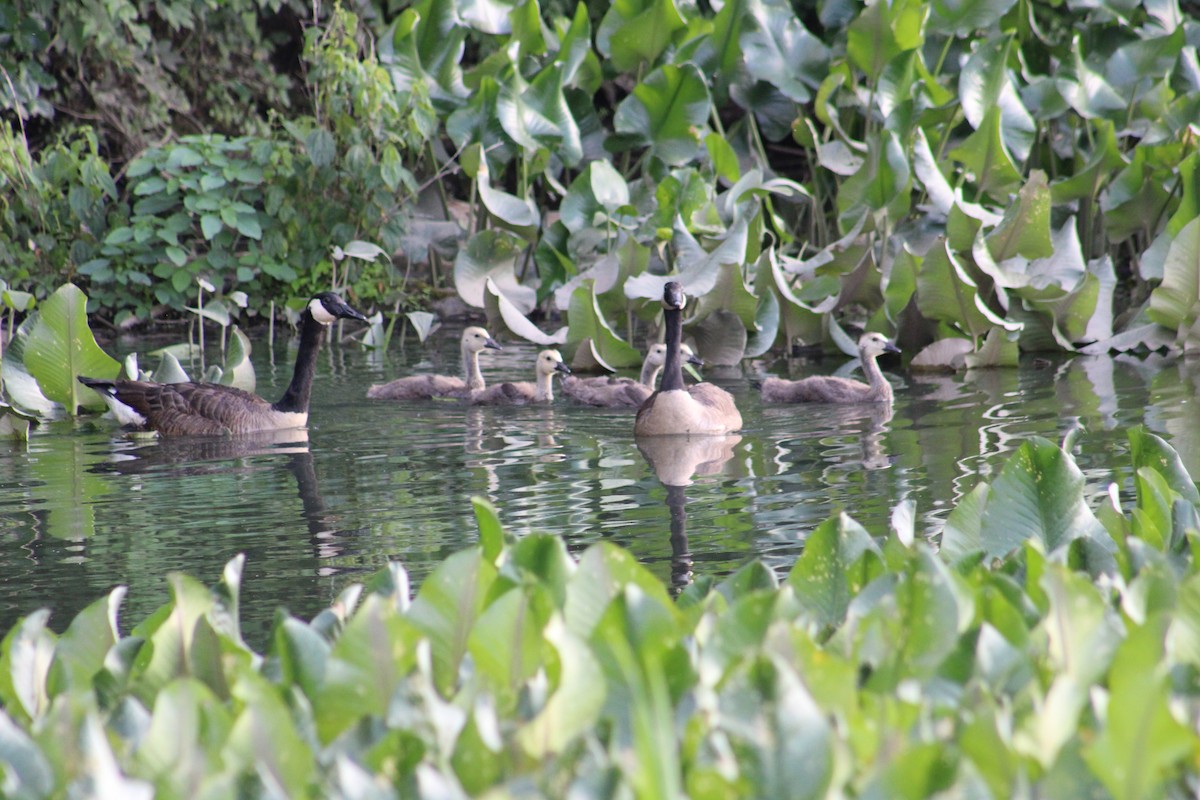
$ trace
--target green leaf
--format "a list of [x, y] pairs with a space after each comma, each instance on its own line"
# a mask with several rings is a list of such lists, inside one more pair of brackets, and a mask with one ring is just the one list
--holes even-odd
[[862, 588], [867, 577], [866, 571], [853, 569], [868, 552], [879, 554], [879, 549], [866, 530], [842, 513], [822, 523], [806, 539], [804, 549], [789, 574], [787, 580], [801, 604], [805, 616], [821, 627], [837, 626], [843, 621], [851, 600]]
[[1151, 320], [1177, 332], [1177, 343], [1184, 342], [1192, 343], [1193, 338], [1199, 335], [1192, 332], [1200, 315], [1200, 216], [1181, 229], [1171, 243], [1166, 256], [1162, 283], [1152, 290], [1147, 314]]
[[957, 147], [950, 151], [949, 156], [963, 164], [970, 172], [980, 191], [989, 194], [998, 201], [1007, 202], [1009, 193], [1016, 190], [1021, 183], [1021, 176], [1006, 146], [1001, 131], [1001, 110], [994, 105], [987, 112], [983, 120], [974, 132]]
[[516, 261], [524, 249], [524, 242], [510, 232], [499, 230], [488, 230], [476, 234], [468, 240], [466, 247], [460, 249], [454, 265], [455, 284], [459, 295], [467, 304], [482, 309], [485, 304], [488, 280], [492, 279], [499, 290], [516, 305], [522, 313], [528, 313], [533, 307], [536, 300], [536, 292], [520, 285], [515, 274]]
[[688, 64], [682, 66], [666, 65], [654, 70], [618, 106], [613, 122], [616, 132], [633, 137], [639, 145], [650, 147], [654, 154], [670, 165], [680, 165], [694, 159], [712, 107], [705, 81], [695, 66]]
[[13, 722], [4, 710], [0, 708], [0, 763], [4, 764], [5, 787], [11, 798], [41, 798], [51, 796], [54, 788], [54, 772], [49, 762], [35, 741]]
[[1022, 102], [1010, 74], [1009, 59], [1014, 40], [1011, 35], [986, 41], [978, 41], [974, 51], [964, 65], [959, 77], [958, 89], [964, 115], [973, 128], [980, 129], [992, 109], [999, 109], [1000, 127], [1004, 143], [1017, 159], [1023, 162], [1029, 155], [1037, 131], [1035, 122]]
[[200, 224], [202, 233], [206, 240], [210, 240], [222, 231], [223, 225], [220, 216], [216, 214], [206, 213], [201, 216]]
[[809, 31], [796, 16], [790, 5], [775, 2], [750, 5], [750, 13], [754, 16], [756, 27], [741, 34], [740, 41], [747, 72], [755, 79], [769, 83], [790, 99], [798, 103], [806, 103], [812, 98], [810, 89], [818, 86], [827, 72], [830, 55], [829, 48]]
[[87, 322], [87, 296], [73, 284], [64, 284], [42, 303], [24, 348], [24, 363], [48, 399], [62, 404], [72, 416], [80, 405], [90, 408], [103, 407], [103, 402], [97, 393], [85, 389], [77, 380], [81, 376], [107, 379], [117, 377], [121, 365], [99, 348]]
[[676, 32], [686, 26], [673, 0], [618, 0], [609, 6], [596, 31], [596, 48], [610, 60], [616, 69], [623, 72], [634, 72], [641, 66], [654, 63], [670, 42]]
[[480, 550], [466, 550], [453, 555], [445, 561], [426, 579], [409, 612], [409, 620], [429, 637], [432, 648], [437, 686], [445, 696], [451, 694], [458, 681], [458, 671], [461, 660], [467, 651], [469, 633], [485, 607], [488, 591], [496, 577], [496, 568], [483, 558]]
[[524, 752], [535, 759], [564, 751], [576, 739], [593, 729], [599, 719], [606, 695], [604, 674], [582, 637], [574, 633], [556, 615], [545, 628], [544, 641], [554, 648], [560, 665], [560, 673], [558, 683], [552, 695], [535, 717], [517, 731], [516, 738]]
[[1095, 538], [1107, 541], [1107, 534], [1083, 498], [1084, 478], [1073, 458], [1052, 442], [1036, 437], [1023, 443], [1004, 465], [988, 496], [980, 531], [985, 554], [990, 558], [1004, 556], [1029, 539], [1036, 539], [1048, 554], [1062, 548], [1077, 538]]
[[91, 691], [93, 677], [102, 668], [107, 653], [120, 637], [117, 625], [118, 612], [126, 591], [125, 586], [118, 586], [103, 598], [94, 602], [77, 614], [59, 640], [55, 649], [55, 669], [66, 682], [56, 689], [60, 691], [81, 690]]
[[1016, 203], [1008, 207], [1001, 223], [985, 239], [991, 254], [996, 261], [1004, 261], [1019, 255], [1027, 259], [1048, 258], [1054, 254], [1051, 238], [1050, 218], [1051, 198], [1045, 173], [1040, 170], [1034, 170], [1019, 192]]
[[930, 0], [930, 14], [927, 24], [927, 32], [964, 38], [976, 31], [989, 30], [1018, 0]]
[[926, 318], [952, 323], [971, 336], [981, 336], [994, 325], [1006, 326], [1010, 325], [989, 308], [979, 294], [977, 285], [958, 258], [952, 253], [944, 240], [939, 239], [929, 251], [919, 269], [916, 282], [917, 288], [916, 297], [917, 307]]
[[568, 311], [569, 326], [567, 332], [566, 345], [573, 353], [586, 342], [590, 344], [590, 352], [610, 369], [638, 366], [641, 362], [641, 353], [617, 336], [601, 313], [596, 296], [594, 282], [576, 288], [572, 294]]
[[305, 148], [314, 167], [321, 169], [332, 164], [336, 154], [336, 146], [333, 136], [326, 130], [321, 127], [312, 131], [305, 140]]
[[495, 506], [489, 501], [481, 497], [472, 497], [471, 500], [480, 534], [480, 544], [482, 548], [484, 558], [495, 564], [505, 548], [505, 534]]

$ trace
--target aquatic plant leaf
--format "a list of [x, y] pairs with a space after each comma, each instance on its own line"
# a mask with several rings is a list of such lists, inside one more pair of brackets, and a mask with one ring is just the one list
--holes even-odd
[[992, 327], [988, 332], [978, 350], [964, 355], [964, 364], [969, 369], [1007, 367], [1016, 368], [1018, 364], [1020, 354], [1018, 341], [1002, 328]]
[[556, 608], [562, 609], [566, 600], [567, 585], [576, 568], [576, 563], [567, 550], [563, 538], [557, 535], [535, 533], [521, 537], [511, 549], [509, 564], [518, 570], [525, 579], [531, 578], [547, 589], [553, 599]]
[[1130, 446], [1132, 468], [1137, 471], [1147, 467], [1161, 474], [1172, 490], [1194, 505], [1200, 505], [1200, 493], [1176, 450], [1162, 438], [1150, 432], [1141, 424], [1129, 429], [1127, 435]]
[[153, 800], [155, 793], [153, 784], [143, 780], [127, 777], [121, 772], [99, 715], [95, 710], [88, 710], [84, 715], [79, 736], [79, 757], [83, 773], [74, 785], [83, 796], [98, 797], [118, 797], [129, 800]]
[[417, 333], [419, 341], [423, 343], [434, 330], [437, 323], [437, 316], [429, 312], [419, 311], [407, 312], [406, 317]]
[[507, 713], [516, 705], [522, 686], [542, 665], [543, 629], [548, 621], [545, 604], [535, 597], [536, 590], [517, 589], [506, 592], [485, 608], [468, 636], [467, 646], [479, 674], [488, 688], [494, 695], [499, 708]]
[[6, 341], [0, 363], [0, 387], [15, 406], [41, 417], [52, 415], [58, 406], [43, 393], [36, 379], [29, 371], [24, 362], [24, 352], [30, 333], [37, 324], [37, 314], [33, 313], [26, 317], [11, 339]]
[[300, 797], [311, 784], [316, 767], [312, 751], [294, 724], [288, 707], [279, 688], [257, 672], [244, 672], [232, 689], [239, 703], [239, 710], [221, 753], [224, 762], [237, 771], [251, 770], [283, 796]]
[[21, 441], [28, 441], [30, 428], [38, 422], [37, 417], [26, 413], [0, 400], [0, 438], [11, 438]]
[[656, 301], [661, 299], [666, 282], [677, 281], [682, 284], [685, 293], [691, 297], [699, 297], [710, 292], [717, 283], [722, 269], [729, 267], [740, 267], [745, 261], [748, 241], [749, 221], [742, 216], [729, 228], [720, 244], [710, 252], [705, 249], [677, 218], [672, 242], [678, 250], [676, 262], [679, 274], [666, 276], [643, 273], [626, 279], [623, 292], [627, 298], [634, 299], [642, 298]]
[[957, 337], [948, 337], [932, 343], [921, 350], [910, 362], [909, 367], [914, 370], [946, 370], [955, 371], [965, 367], [965, 358], [967, 354], [974, 352], [975, 346], [971, 339]]
[[1108, 694], [1104, 724], [1099, 736], [1087, 745], [1083, 755], [1091, 769], [1098, 775], [1115, 798], [1126, 800], [1157, 795], [1173, 769], [1192, 754], [1198, 741], [1193, 731], [1175, 718], [1170, 707], [1172, 694], [1168, 676], [1161, 668], [1164, 616], [1158, 614], [1144, 625], [1134, 627], [1117, 650], [1108, 678]]
[[54, 785], [54, 773], [49, 762], [35, 741], [12, 720], [4, 709], [0, 709], [0, 760], [5, 766], [5, 788], [12, 798], [38, 798], [51, 796]]
[[987, 112], [980, 125], [960, 145], [949, 152], [949, 157], [963, 164], [971, 174], [980, 191], [986, 193], [999, 202], [1007, 203], [1009, 194], [1021, 185], [1021, 176], [1004, 141], [1001, 129], [1001, 110], [993, 105]]
[[454, 271], [455, 284], [459, 295], [467, 304], [477, 308], [485, 307], [487, 291], [487, 282], [490, 278], [499, 290], [511, 301], [522, 314], [530, 313], [536, 302], [536, 292], [520, 284], [515, 273], [516, 262], [525, 249], [525, 243], [511, 232], [492, 229], [475, 234], [459, 252], [455, 260]]
[[1056, 77], [1056, 84], [1059, 92], [1078, 114], [1086, 119], [1109, 116], [1125, 112], [1128, 102], [1108, 82], [1105, 77], [1091, 68], [1088, 63], [1088, 58], [1084, 50], [1083, 37], [1077, 33], [1072, 40], [1071, 48], [1074, 70], [1074, 77]]
[[582, 637], [572, 632], [558, 615], [552, 617], [544, 632], [544, 639], [556, 652], [561, 669], [557, 687], [545, 705], [533, 719], [517, 731], [516, 738], [525, 753], [536, 758], [561, 752], [577, 738], [593, 728], [604, 705], [607, 693], [603, 671]]
[[864, 72], [872, 82], [877, 81], [888, 62], [905, 50], [913, 49], [920, 44], [921, 18], [925, 12], [915, 3], [906, 1], [894, 4], [881, 0], [875, 0], [867, 3], [865, 8], [847, 28], [846, 52], [853, 64]]
[[218, 755], [213, 745], [226, 739], [232, 726], [230, 714], [217, 696], [200, 681], [185, 677], [168, 684], [155, 698], [152, 716], [137, 749], [137, 763], [149, 774], [181, 794], [186, 794], [189, 787], [200, 786], [218, 770]]
[[503, 549], [505, 544], [505, 534], [497, 510], [493, 504], [485, 498], [473, 496], [471, 500], [480, 537], [480, 545], [482, 549], [484, 558], [495, 564]]
[[190, 382], [191, 379], [178, 360], [171, 352], [161, 352], [159, 365], [150, 378], [158, 383], [179, 383]]
[[601, 313], [596, 295], [594, 282], [574, 289], [568, 309], [568, 324], [566, 346], [579, 358], [578, 350], [586, 339], [589, 353], [610, 369], [640, 366], [642, 356], [635, 348], [617, 336]]
[[1187, 349], [1200, 343], [1193, 340], [1193, 331], [1200, 316], [1200, 216], [1181, 229], [1171, 242], [1165, 262], [1162, 284], [1152, 290], [1147, 314], [1150, 320], [1176, 332], [1176, 346], [1182, 345]]
[[806, 538], [804, 550], [788, 575], [787, 582], [792, 588], [803, 608], [803, 614], [822, 627], [837, 626], [844, 619], [851, 600], [863, 588], [865, 573], [853, 571], [866, 552], [879, 553], [878, 546], [864, 529], [844, 513], [822, 523]]
[[220, 380], [221, 384], [235, 387], [253, 393], [256, 387], [256, 373], [250, 358], [251, 343], [248, 337], [236, 324], [231, 333]]
[[1107, 540], [1107, 534], [1085, 501], [1083, 495], [1084, 478], [1073, 458], [1053, 443], [1039, 437], [1035, 437], [1023, 443], [1005, 464], [991, 487], [982, 521], [981, 536], [987, 558], [1000, 557], [1015, 549], [1028, 539], [1036, 539], [1047, 553], [1052, 553], [1069, 544], [1072, 539], [1084, 537]]
[[829, 48], [810, 33], [787, 4], [772, 2], [750, 6], [756, 25], [754, 29], [746, 29], [739, 38], [747, 72], [755, 79], [769, 83], [790, 99], [798, 103], [807, 103], [811, 98], [810, 88], [819, 85], [824, 76], [829, 58]]
[[665, 603], [670, 602], [663, 585], [626, 551], [607, 543], [601, 543], [588, 548], [579, 559], [578, 568], [572, 576], [567, 588], [564, 618], [568, 630], [577, 636], [588, 638], [609, 604], [626, 585], [633, 585]]
[[485, 560], [480, 550], [467, 550], [456, 554], [447, 559], [425, 580], [409, 611], [408, 619], [428, 636], [432, 647], [435, 682], [444, 696], [449, 696], [457, 683], [459, 665], [467, 650], [469, 633], [485, 606], [489, 589], [496, 578], [496, 568]]
[[741, 362], [744, 357], [748, 338], [747, 332], [742, 322], [733, 312], [722, 309], [718, 309], [690, 328], [690, 332], [694, 339], [697, 353], [707, 364], [718, 366], [735, 366]]
[[493, 311], [499, 314], [507, 328], [513, 333], [536, 344], [547, 346], [560, 345], [567, 341], [568, 331], [567, 326], [563, 326], [552, 334], [546, 334], [527, 318], [518, 305], [492, 278], [488, 277], [485, 281], [486, 289], [485, 306], [489, 311], [489, 317], [493, 316]]
[[979, 294], [977, 286], [955, 254], [950, 251], [945, 240], [939, 239], [926, 255], [917, 274], [916, 303], [922, 314], [929, 319], [944, 321], [953, 324], [972, 336], [981, 336], [994, 325], [1011, 328], [1013, 324], [1005, 321], [988, 308]]
[[327, 670], [331, 647], [324, 637], [311, 626], [281, 611], [277, 617], [274, 634], [274, 650], [279, 660], [281, 675], [284, 684], [298, 686], [310, 699], [317, 696]]
[[1028, 158], [1037, 131], [1035, 122], [1019, 96], [1009, 71], [1008, 62], [1015, 38], [1010, 35], [984, 41], [976, 40], [973, 52], [967, 59], [959, 75], [958, 91], [964, 115], [973, 128], [979, 129], [992, 109], [1000, 109], [1000, 129], [1005, 145], [1019, 162]]
[[85, 376], [104, 379], [117, 377], [121, 365], [99, 348], [88, 325], [86, 313], [87, 296], [74, 284], [64, 284], [40, 305], [35, 322], [24, 344], [23, 362], [47, 398], [64, 406], [69, 414], [74, 415], [79, 407], [103, 408], [104, 404], [99, 395], [78, 383], [78, 377]]
[[49, 707], [48, 680], [57, 639], [53, 631], [48, 628], [49, 609], [40, 609], [21, 619], [6, 633], [0, 653], [0, 696], [8, 713], [16, 715], [17, 721], [41, 719]]
[[839, 217], [844, 223], [852, 219], [856, 224], [871, 212], [886, 209], [891, 220], [899, 220], [908, 212], [911, 202], [911, 186], [912, 178], [908, 159], [904, 148], [895, 134], [886, 131], [869, 138], [866, 156], [857, 172], [842, 183], [838, 190], [837, 200]]
[[152, 647], [149, 660], [143, 664], [136, 678], [138, 691], [143, 698], [151, 697], [174, 679], [192, 674], [192, 647], [198, 622], [214, 606], [213, 598], [207, 588], [193, 578], [175, 572], [168, 577], [172, 599], [170, 604], [162, 609], [160, 615], [144, 621], [134, 628], [133, 635], [145, 638]]
[[620, 208], [629, 204], [630, 200], [629, 188], [624, 177], [606, 160], [591, 161], [572, 183], [560, 206], [560, 213], [563, 224], [573, 233], [597, 226], [597, 219], [615, 216]]
[[998, 227], [985, 238], [988, 248], [994, 259], [999, 262], [1019, 256], [1029, 259], [1050, 258], [1055, 252], [1052, 244], [1050, 220], [1051, 198], [1045, 173], [1040, 170], [1034, 170], [1018, 193], [1017, 202], [1009, 207]]
[[1015, 4], [1017, 0], [931, 0], [929, 6], [930, 12], [926, 28], [927, 32], [965, 37], [976, 31], [989, 29]]
[[107, 653], [120, 637], [117, 625], [118, 611], [126, 593], [126, 586], [117, 586], [106, 596], [92, 603], [75, 616], [56, 644], [54, 656], [55, 662], [50, 684], [53, 694], [82, 687], [91, 690], [93, 677], [103, 667]]
[[628, 2], [611, 4], [601, 20], [596, 32], [596, 45], [601, 54], [609, 58], [616, 69], [629, 73], [644, 65], [654, 63], [676, 34], [686, 24], [672, 0], [632, 0]]
[[540, 221], [540, 213], [532, 198], [528, 196], [522, 198], [492, 187], [485, 161], [483, 161], [476, 177], [477, 187], [480, 198], [487, 210], [500, 222], [511, 229], [523, 234], [537, 227]]
[[779, 335], [781, 319], [781, 312], [778, 297], [775, 291], [768, 290], [759, 296], [755, 316], [755, 324], [747, 339], [743, 354], [743, 358], [757, 358], [768, 352], [774, 345]]
[[[629, 137], [639, 145], [650, 147], [653, 154], [671, 166], [682, 165], [695, 158], [712, 106], [706, 82], [693, 64], [679, 66], [667, 64], [655, 69], [618, 105], [613, 122], [616, 132]], [[669, 4], [671, 0], [654, 0]]]

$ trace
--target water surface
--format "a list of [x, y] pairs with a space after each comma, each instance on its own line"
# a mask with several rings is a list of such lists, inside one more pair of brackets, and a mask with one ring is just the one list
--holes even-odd
[[[480, 495], [495, 502], [509, 532], [559, 532], [574, 552], [604, 539], [628, 548], [660, 577], [682, 584], [696, 574], [725, 574], [758, 556], [782, 574], [792, 565], [813, 527], [843, 509], [875, 534], [885, 534], [894, 505], [908, 499], [915, 505], [920, 534], [936, 539], [948, 510], [981, 479], [992, 479], [1010, 452], [1032, 434], [1059, 440], [1071, 427], [1085, 427], [1075, 452], [1095, 505], [1111, 481], [1131, 491], [1125, 430], [1140, 423], [1173, 442], [1193, 475], [1200, 475], [1200, 428], [1195, 411], [1197, 372], [1189, 361], [1159, 356], [1030, 360], [1019, 369], [932, 376], [910, 375], [889, 364], [897, 389], [894, 413], [844, 406], [763, 406], [740, 372], [710, 370], [707, 376], [734, 392], [746, 422], [741, 436], [707, 449], [643, 454], [632, 437], [632, 412], [576, 407], [561, 401], [550, 408], [470, 408], [453, 401], [403, 405], [366, 401], [367, 385], [416, 370], [458, 371], [457, 331], [443, 328], [424, 348], [412, 342], [383, 359], [351, 345], [322, 351], [308, 433], [242, 440], [147, 441], [127, 438], [106, 418], [42, 425], [25, 447], [0, 442], [0, 631], [40, 606], [53, 608], [52, 626], [60, 630], [78, 610], [119, 583], [130, 587], [123, 609], [124, 631], [169, 598], [165, 574], [180, 569], [211, 585], [236, 553], [246, 554], [242, 611], [249, 640], [261, 647], [278, 605], [307, 619], [348, 585], [392, 560], [402, 561], [416, 584], [448, 555], [477, 539], [470, 497]], [[292, 352], [279, 343], [272, 359], [261, 342], [255, 357], [260, 394], [275, 398], [290, 380]], [[483, 356], [487, 380], [530, 379], [534, 347], [507, 343], [503, 352]], [[773, 373], [795, 376], [833, 371], [838, 362], [779, 362], [764, 365]], [[647, 457], [669, 483], [684, 483], [692, 461], [703, 471], [684, 486], [666, 487]]]

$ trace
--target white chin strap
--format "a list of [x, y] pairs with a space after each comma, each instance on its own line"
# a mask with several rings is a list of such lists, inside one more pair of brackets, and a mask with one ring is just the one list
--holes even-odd
[[308, 305], [308, 309], [314, 320], [324, 325], [329, 325], [336, 319], [335, 315], [330, 313], [325, 307], [319, 298], [313, 298]]

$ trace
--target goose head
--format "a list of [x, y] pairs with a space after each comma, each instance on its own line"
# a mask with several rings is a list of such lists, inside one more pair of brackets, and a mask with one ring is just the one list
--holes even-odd
[[491, 349], [502, 350], [501, 346], [494, 340], [484, 328], [476, 326], [471, 326], [463, 330], [461, 341], [463, 350], [467, 352], [477, 353], [485, 349]]
[[665, 309], [678, 310], [682, 310], [686, 303], [686, 297], [680, 283], [676, 281], [669, 281], [664, 286], [662, 305]]
[[538, 352], [536, 370], [539, 378], [546, 378], [552, 376], [555, 372], [559, 372], [568, 375], [572, 372], [565, 363], [559, 351], [551, 349]]
[[873, 358], [885, 353], [901, 353], [900, 349], [885, 336], [877, 332], [866, 332], [860, 338], [858, 344], [859, 352], [863, 358]]
[[322, 292], [315, 295], [309, 302], [307, 306], [307, 312], [315, 321], [323, 325], [329, 325], [335, 320], [340, 318], [367, 321], [367, 319], [363, 314], [352, 308], [339, 296], [332, 292]]

